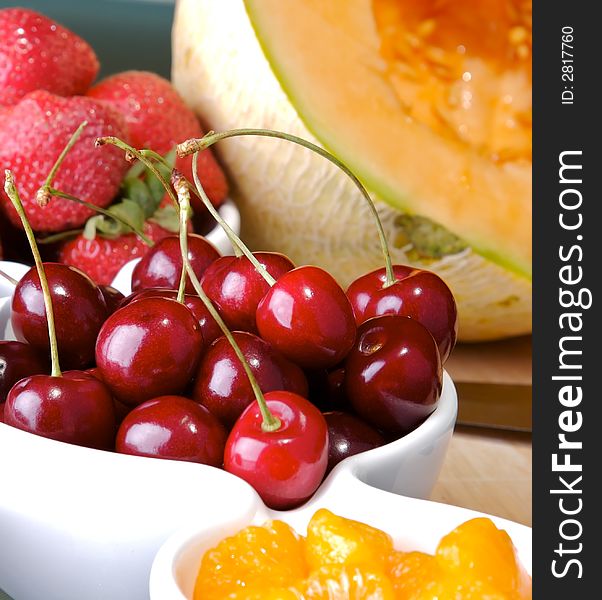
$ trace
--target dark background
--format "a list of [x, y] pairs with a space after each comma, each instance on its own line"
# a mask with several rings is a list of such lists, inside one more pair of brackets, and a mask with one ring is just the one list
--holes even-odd
[[108, 74], [131, 69], [155, 71], [168, 79], [170, 75], [171, 47], [171, 27], [173, 16], [174, 0], [16, 0], [12, 1], [0, 0], [0, 8], [11, 6], [20, 6], [36, 10], [52, 18], [75, 32], [93, 47], [98, 56], [101, 67], [99, 78]]

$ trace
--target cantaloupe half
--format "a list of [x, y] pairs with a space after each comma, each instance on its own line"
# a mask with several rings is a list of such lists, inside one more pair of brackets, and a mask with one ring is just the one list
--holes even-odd
[[[430, 269], [443, 276], [455, 293], [459, 307], [461, 340], [485, 340], [530, 332], [531, 325], [531, 139], [530, 2], [517, 0], [236, 0], [178, 0], [173, 31], [173, 83], [210, 128], [264, 127], [287, 131], [319, 143], [338, 155], [362, 180], [374, 195], [396, 261]], [[377, 234], [368, 211], [356, 189], [340, 171], [312, 152], [285, 142], [261, 138], [238, 138], [221, 142], [215, 147], [232, 177], [242, 216], [243, 236], [253, 248], [283, 251], [299, 264], [315, 263], [327, 268], [344, 286], [364, 272], [383, 265]]]

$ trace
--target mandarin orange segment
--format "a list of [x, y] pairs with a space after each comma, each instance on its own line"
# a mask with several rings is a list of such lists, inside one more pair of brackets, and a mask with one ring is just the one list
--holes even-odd
[[[303, 539], [287, 524], [278, 520], [269, 522], [262, 526], [251, 526], [242, 530], [235, 535], [224, 539], [214, 548], [206, 552], [202, 560], [195, 587], [194, 600], [218, 600], [234, 598], [247, 598], [249, 594], [272, 588], [287, 588], [295, 585], [309, 574], [305, 560]], [[280, 596], [272, 596], [272, 600], [291, 600], [295, 597]]]
[[378, 570], [384, 570], [387, 556], [392, 552], [393, 548], [392, 538], [385, 532], [360, 522], [338, 516], [326, 509], [320, 509], [314, 515], [308, 525], [306, 544], [306, 554], [307, 562], [311, 570], [319, 569], [322, 565], [339, 564], [364, 564], [373, 566]]
[[320, 568], [312, 572], [305, 584], [303, 591], [305, 600], [396, 600], [392, 584], [386, 575], [370, 566], [358, 564], [353, 565], [339, 564], [331, 564]]
[[441, 577], [442, 573], [437, 561], [434, 556], [418, 552], [393, 552], [389, 558], [388, 574], [392, 582], [396, 597], [405, 600], [424, 600], [436, 597], [435, 591], [438, 586], [437, 582]]
[[235, 592], [227, 596], [228, 600], [305, 600], [305, 596], [300, 591], [295, 588], [274, 588], [266, 589], [260, 586], [255, 589], [244, 589], [238, 592]]
[[509, 599], [520, 600], [531, 598], [531, 579], [521, 564], [514, 546], [506, 531], [498, 529], [489, 518], [476, 518], [466, 522], [442, 538], [435, 553], [441, 567], [453, 572], [453, 577], [478, 582], [499, 592]]

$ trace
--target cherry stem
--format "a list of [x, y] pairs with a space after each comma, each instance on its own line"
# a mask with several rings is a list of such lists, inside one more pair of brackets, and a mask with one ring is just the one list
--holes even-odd
[[182, 230], [186, 233], [186, 228], [190, 198], [188, 186], [182, 177], [180, 184], [176, 188], [180, 207], [181, 221], [180, 244], [183, 264], [196, 292], [230, 344], [241, 363], [251, 385], [263, 419], [262, 430], [266, 432], [277, 431], [281, 426], [280, 420], [271, 413], [258, 383], [242, 351], [225, 323], [204, 291], [188, 259], [187, 245], [182, 243], [186, 235], [182, 236]]
[[145, 235], [123, 219], [93, 204], [80, 199], [65, 192], [63, 192], [52, 187], [53, 180], [58, 170], [69, 152], [73, 147], [81, 135], [84, 129], [87, 125], [87, 121], [83, 121], [72, 135], [68, 142], [61, 152], [55, 163], [49, 173], [44, 183], [38, 190], [36, 194], [36, 200], [41, 207], [45, 207], [49, 202], [52, 196], [58, 197], [76, 202], [96, 212], [101, 213], [119, 222], [130, 229], [147, 245], [152, 246], [153, 242]]
[[[203, 198], [196, 187], [181, 173], [182, 178], [188, 185], [190, 190], [204, 203], [208, 210], [225, 232], [230, 242], [236, 257], [242, 256], [241, 246], [244, 245], [242, 241], [222, 218], [206, 195], [207, 203]], [[158, 153], [149, 149], [144, 149], [140, 151], [144, 156], [153, 158], [168, 168], [172, 169], [172, 167], [166, 159]], [[195, 154], [193, 170], [193, 176], [196, 171], [198, 178], [198, 170], [196, 164], [196, 156]], [[199, 187], [204, 191], [199, 179]]]
[[395, 281], [395, 276], [383, 226], [375, 206], [365, 187], [348, 167], [331, 153], [321, 147], [295, 135], [273, 130], [248, 128], [249, 129], [235, 129], [218, 133], [210, 132], [202, 138], [188, 140], [178, 145], [176, 149], [178, 156], [183, 157], [205, 149], [219, 141], [228, 138], [240, 136], [256, 136], [278, 138], [300, 145], [324, 157], [344, 172], [354, 183], [366, 201], [373, 216], [377, 227], [382, 253], [385, 261], [386, 277], [385, 287], [392, 285]]
[[[53, 180], [57, 172], [67, 155], [79, 138], [84, 129], [87, 125], [87, 121], [84, 120], [78, 127], [72, 135], [67, 144], [63, 149], [49, 173], [44, 183], [38, 191], [37, 194], [38, 197], [44, 198], [44, 195], [49, 194], [51, 189]], [[44, 201], [42, 199], [41, 205]]]
[[96, 147], [108, 144], [113, 145], [123, 150], [126, 154], [126, 158], [130, 160], [134, 157], [144, 164], [155, 176], [162, 184], [177, 209], [179, 206], [178, 200], [171, 187], [156, 167], [152, 160], [149, 158], [142, 152], [116, 137], [111, 136], [96, 138], [95, 143]]
[[18, 281], [14, 278], [2, 270], [0, 268], [0, 277], [4, 278], [6, 280], [15, 287], [18, 283]]
[[[188, 257], [188, 234], [187, 230], [190, 207], [190, 193], [188, 184], [180, 173], [175, 170], [172, 173], [171, 183], [176, 191], [179, 203], [179, 237], [181, 253], [183, 257]], [[177, 301], [184, 304], [185, 300], [186, 272], [186, 263], [183, 258], [180, 280], [177, 296]]]
[[57, 343], [53, 309], [51, 295], [44, 267], [35, 238], [33, 231], [28, 220], [21, 200], [15, 185], [13, 174], [10, 170], [5, 170], [5, 181], [4, 188], [5, 192], [10, 199], [22, 222], [34, 259], [40, 282], [43, 294], [45, 308], [47, 319], [52, 368], [51, 375], [55, 377], [61, 377], [62, 373], [60, 368]]
[[82, 205], [94, 211], [118, 222], [129, 229], [145, 244], [151, 248], [155, 243], [140, 230], [118, 215], [110, 212], [110, 211], [57, 189], [49, 188], [48, 191], [50, 195], [69, 200]]
[[222, 228], [225, 232], [234, 249], [238, 248], [251, 263], [258, 272], [271, 287], [277, 282], [267, 270], [257, 259], [221, 216], [209, 199], [201, 183], [198, 173], [197, 162], [198, 152], [193, 153], [192, 170], [194, 182], [199, 196], [206, 208]]
[[[235, 256], [239, 258], [242, 254], [241, 246], [244, 245], [242, 241], [226, 223], [222, 225], [221, 220], [221, 215], [216, 211], [214, 206], [205, 194], [206, 202], [197, 188], [182, 175], [192, 191], [204, 204], [215, 219], [225, 232], [232, 246]], [[141, 151], [144, 155], [152, 157], [156, 160], [171, 169], [171, 167], [166, 159], [155, 151], [146, 149]], [[197, 155], [195, 154], [193, 166], [193, 176], [196, 171], [198, 180]], [[199, 187], [204, 190], [199, 183]]]

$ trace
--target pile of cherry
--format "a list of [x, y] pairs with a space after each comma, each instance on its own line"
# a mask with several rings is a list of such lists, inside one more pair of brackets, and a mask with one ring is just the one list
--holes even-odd
[[[63, 442], [129, 454], [199, 462], [226, 469], [251, 483], [269, 506], [284, 509], [299, 505], [313, 494], [329, 470], [343, 458], [399, 438], [419, 426], [437, 406], [442, 387], [442, 365], [455, 345], [457, 316], [454, 299], [447, 285], [434, 273], [402, 266], [378, 270], [358, 278], [345, 292], [328, 272], [316, 266], [295, 266], [284, 254], [255, 251], [260, 269], [245, 256], [221, 256], [205, 238], [191, 234], [163, 238], [137, 265], [132, 276], [132, 293], [126, 297], [108, 286], [99, 286], [76, 268], [56, 263], [43, 263], [52, 304], [56, 342], [51, 370], [46, 357], [53, 351], [39, 265], [32, 267], [16, 285], [12, 301], [11, 325], [19, 342], [0, 342], [0, 403], [0, 417], [7, 425]], [[188, 263], [245, 357], [247, 369], [187, 275], [184, 295], [177, 293], [183, 278], [182, 237], [186, 237]]]

